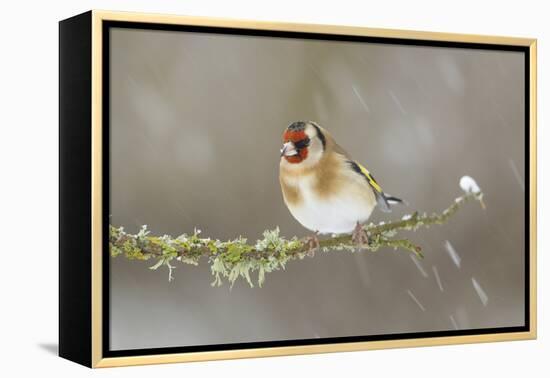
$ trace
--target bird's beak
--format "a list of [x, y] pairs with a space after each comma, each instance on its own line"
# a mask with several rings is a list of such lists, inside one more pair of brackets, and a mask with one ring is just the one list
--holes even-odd
[[281, 156], [292, 156], [297, 154], [298, 153], [293, 143], [291, 142], [286, 142], [288, 143], [284, 143], [283, 148], [279, 151], [281, 152]]

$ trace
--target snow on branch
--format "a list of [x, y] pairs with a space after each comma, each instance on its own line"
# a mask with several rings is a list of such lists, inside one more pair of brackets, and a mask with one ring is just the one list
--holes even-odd
[[[169, 281], [173, 280], [174, 261], [188, 264], [197, 265], [202, 257], [208, 260], [214, 280], [211, 286], [221, 286], [225, 278], [232, 285], [240, 277], [246, 280], [250, 286], [254, 287], [254, 281], [261, 287], [265, 280], [265, 274], [284, 268], [289, 261], [314, 256], [307, 240], [295, 237], [288, 239], [281, 236], [278, 229], [264, 231], [262, 239], [252, 243], [241, 237], [227, 241], [200, 237], [200, 230], [195, 229], [192, 235], [184, 234], [174, 238], [168, 235], [153, 237], [144, 225], [137, 234], [126, 233], [123, 228], [110, 225], [109, 245], [111, 257], [122, 255], [129, 259], [142, 260], [156, 259], [156, 263], [149, 268], [155, 270], [162, 266], [166, 266], [169, 274]], [[396, 238], [397, 233], [404, 230], [415, 231], [419, 228], [443, 224], [458, 211], [461, 205], [471, 200], [478, 200], [484, 209], [483, 193], [471, 177], [465, 175], [459, 182], [464, 193], [447, 208], [440, 213], [427, 214], [415, 212], [398, 220], [365, 225], [364, 229], [368, 236], [368, 243], [360, 246], [361, 249], [368, 250], [373, 252], [385, 247], [405, 250], [422, 259], [421, 247], [404, 238]], [[338, 235], [319, 241], [320, 252], [341, 251], [354, 252], [358, 247], [353, 241], [351, 235]], [[257, 272], [257, 276], [254, 280], [251, 275]]]

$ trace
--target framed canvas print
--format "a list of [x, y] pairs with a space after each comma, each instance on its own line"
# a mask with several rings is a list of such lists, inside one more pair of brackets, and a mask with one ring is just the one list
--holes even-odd
[[162, 15], [91, 11], [60, 22], [60, 295], [59, 354], [88, 367], [99, 367], [526, 339], [536, 338], [536, 40], [530, 39], [318, 25], [258, 22]]

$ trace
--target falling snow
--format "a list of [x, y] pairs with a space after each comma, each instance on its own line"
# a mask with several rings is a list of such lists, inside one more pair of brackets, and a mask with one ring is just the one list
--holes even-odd
[[406, 115], [407, 113], [406, 111], [397, 97], [394, 93], [393, 91], [389, 90], [388, 92], [390, 96], [402, 114]]
[[359, 100], [363, 107], [367, 113], [370, 113], [370, 109], [366, 103], [355, 85], [352, 86], [353, 91]]
[[408, 290], [407, 291], [408, 295], [412, 298], [413, 301], [417, 304], [420, 309], [424, 312], [426, 311], [424, 307], [420, 302], [415, 296], [410, 289]]
[[486, 293], [482, 288], [475, 278], [472, 277], [472, 283], [474, 287], [474, 288], [478, 295], [481, 301], [484, 306], [487, 306], [488, 301], [488, 297]]
[[436, 266], [434, 266], [436, 265], [432, 266], [432, 269], [437, 282], [439, 288], [441, 292], [445, 292], [444, 291], [439, 274], [439, 273]]
[[412, 260], [415, 264], [417, 268], [423, 277], [428, 278], [428, 274], [422, 266], [418, 259], [415, 255], [409, 255]]
[[459, 268], [461, 267], [461, 259], [460, 257], [452, 245], [447, 239], [444, 243], [444, 246], [447, 252], [456, 266]]
[[522, 191], [525, 191], [525, 185], [524, 180], [521, 176], [517, 167], [515, 163], [512, 159], [509, 159], [509, 164], [514, 176], [518, 183]]
[[458, 330], [459, 328], [457, 323], [453, 315], [450, 315], [449, 317], [453, 326], [455, 330]]

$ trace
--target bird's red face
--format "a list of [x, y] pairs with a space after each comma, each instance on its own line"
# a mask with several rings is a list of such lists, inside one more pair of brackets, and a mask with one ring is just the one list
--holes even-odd
[[308, 148], [311, 140], [305, 131], [305, 127], [291, 127], [295, 124], [286, 129], [283, 135], [283, 147], [281, 150], [281, 156], [285, 158], [289, 163], [296, 164], [300, 163], [308, 157]]

